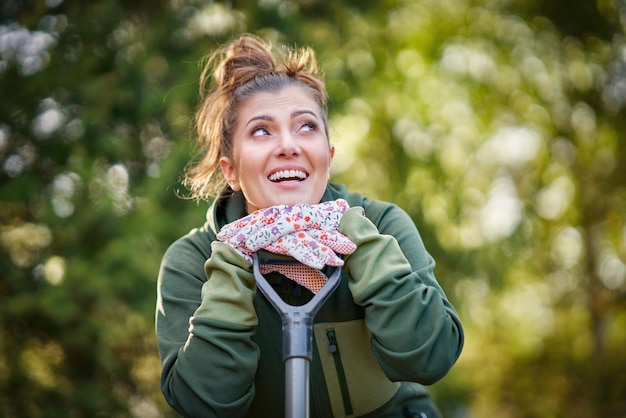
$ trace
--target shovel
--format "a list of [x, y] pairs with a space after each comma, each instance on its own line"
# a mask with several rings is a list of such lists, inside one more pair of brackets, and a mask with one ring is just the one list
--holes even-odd
[[320, 290], [310, 301], [303, 305], [297, 306], [286, 303], [276, 292], [260, 271], [259, 264], [296, 264], [300, 263], [291, 257], [274, 254], [266, 251], [260, 251], [255, 254], [253, 261], [253, 269], [257, 286], [280, 315], [282, 321], [283, 341], [283, 361], [285, 365], [285, 418], [308, 418], [310, 414], [309, 389], [309, 368], [312, 357], [313, 318], [322, 306], [339, 285], [341, 278], [341, 268], [335, 268], [328, 280]]

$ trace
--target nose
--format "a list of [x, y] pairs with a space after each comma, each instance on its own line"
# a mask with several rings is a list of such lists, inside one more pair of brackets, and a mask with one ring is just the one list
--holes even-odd
[[283, 132], [278, 139], [278, 144], [276, 148], [276, 155], [283, 157], [291, 157], [299, 155], [301, 151], [300, 145], [298, 144], [297, 140], [291, 132]]

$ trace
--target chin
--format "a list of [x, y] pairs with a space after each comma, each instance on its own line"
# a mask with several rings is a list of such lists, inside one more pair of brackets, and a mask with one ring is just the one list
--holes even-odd
[[291, 206], [299, 204], [319, 204], [321, 197], [315, 197], [309, 194], [306, 195], [284, 196], [278, 196], [272, 201], [275, 202], [271, 205], [286, 205]]
[[248, 200], [249, 208], [253, 207], [260, 208], [266, 208], [272, 206], [284, 205], [291, 206], [299, 204], [319, 204], [325, 189], [319, 190], [284, 190], [265, 190], [262, 195], [258, 194], [255, 197], [253, 193]]

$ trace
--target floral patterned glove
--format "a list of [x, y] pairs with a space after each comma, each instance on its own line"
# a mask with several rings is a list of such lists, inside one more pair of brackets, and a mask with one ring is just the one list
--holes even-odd
[[345, 263], [338, 254], [352, 254], [356, 249], [356, 245], [348, 238], [337, 230], [343, 213], [349, 208], [346, 200], [340, 199], [332, 202], [326, 202], [316, 205], [276, 206], [256, 211], [249, 215], [223, 227], [216, 238], [228, 244], [245, 259], [251, 263], [254, 252], [263, 249], [278, 254], [291, 256], [302, 264], [285, 266], [271, 265], [261, 265], [262, 274], [276, 270], [313, 291], [317, 292], [328, 278], [320, 271], [326, 265], [340, 267]]
[[342, 216], [349, 207], [346, 201], [341, 199], [313, 205], [301, 204], [292, 206], [280, 205], [258, 210], [245, 217], [223, 227], [216, 238], [227, 243], [234, 247], [244, 246], [251, 251], [256, 251], [295, 231], [315, 229], [330, 231], [337, 230]]
[[[320, 243], [329, 247], [335, 253], [344, 255], [351, 254], [355, 251], [357, 246], [345, 235], [341, 233], [337, 230], [333, 231], [328, 231], [313, 229], [306, 231], [309, 236]], [[336, 264], [339, 266], [343, 265], [343, 260], [340, 259], [341, 264]]]
[[[356, 245], [349, 240], [346, 236], [336, 231], [309, 230], [305, 231], [293, 232], [277, 239], [276, 241], [262, 248], [276, 254], [289, 255], [301, 263], [316, 269], [322, 269], [325, 265], [334, 266], [342, 266], [345, 262], [336, 254], [350, 254], [355, 251]], [[236, 252], [249, 262], [252, 263], [254, 251], [245, 246], [245, 242], [236, 246], [226, 241]]]
[[[350, 254], [354, 252], [357, 246], [345, 236], [337, 231], [325, 231], [312, 229], [307, 231], [294, 232], [280, 238], [272, 244], [263, 248], [276, 254], [289, 255], [303, 264], [288, 264], [284, 265], [276, 264], [261, 264], [260, 269], [263, 275], [272, 271], [277, 271], [294, 281], [306, 287], [316, 294], [321, 289], [328, 279], [326, 275], [319, 270], [325, 265], [339, 267], [345, 263], [337, 254]], [[244, 246], [232, 247], [240, 256], [252, 264], [254, 252]]]
[[337, 231], [325, 231], [310, 229], [312, 230], [293, 232], [283, 236], [274, 242], [264, 247], [265, 250], [278, 254], [287, 255], [292, 257], [301, 263], [316, 269], [321, 269], [326, 265], [339, 267], [345, 263], [337, 254], [352, 254], [357, 247], [345, 236]]

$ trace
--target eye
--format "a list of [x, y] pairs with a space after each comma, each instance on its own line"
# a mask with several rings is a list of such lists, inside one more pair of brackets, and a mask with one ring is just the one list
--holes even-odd
[[312, 121], [305, 121], [301, 126], [299, 130], [301, 132], [305, 132], [303, 133], [310, 132], [316, 132], [320, 129], [318, 129], [318, 125], [316, 122]]
[[251, 136], [254, 137], [258, 137], [265, 136], [269, 135], [269, 132], [266, 127], [262, 126], [255, 126], [251, 131]]

